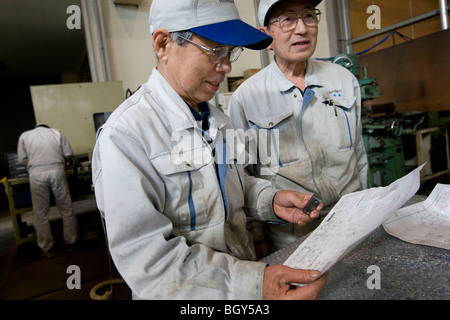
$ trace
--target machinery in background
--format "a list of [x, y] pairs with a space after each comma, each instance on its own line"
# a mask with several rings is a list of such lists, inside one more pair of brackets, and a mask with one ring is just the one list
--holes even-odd
[[368, 159], [369, 168], [368, 173], [368, 188], [375, 187], [386, 186], [398, 179], [406, 174], [405, 162], [402, 139], [394, 131], [393, 127], [397, 121], [386, 119], [378, 119], [363, 118], [363, 137]]
[[[438, 130], [430, 129], [423, 129], [436, 126], [436, 115], [425, 114], [418, 112], [413, 112], [401, 114], [396, 113], [394, 105], [371, 106], [369, 103], [363, 104], [362, 117], [364, 143], [366, 148], [369, 163], [368, 178], [368, 188], [386, 186], [402, 177], [420, 162], [439, 162], [441, 159], [430, 159], [422, 156], [423, 153], [434, 154], [427, 148], [432, 145], [431, 139], [435, 140], [444, 139], [441, 143], [443, 151], [447, 148], [447, 158], [449, 158], [448, 151], [448, 134], [446, 129], [444, 134]], [[361, 97], [364, 102], [380, 97], [380, 93], [376, 79], [368, 77], [367, 65], [363, 67], [363, 77], [361, 77], [359, 61], [357, 55], [341, 54], [332, 59], [332, 63], [340, 65], [352, 72], [358, 80], [361, 88]], [[434, 177], [433, 171], [442, 173], [449, 172], [450, 162], [439, 164], [437, 168], [429, 168], [428, 177]], [[429, 146], [423, 147], [422, 140], [426, 134]], [[429, 137], [430, 133], [435, 137]]]
[[[32, 203], [28, 175], [25, 166], [17, 164], [17, 153], [7, 153], [9, 172], [9, 177], [5, 177], [0, 180], [0, 184], [4, 184], [5, 191], [8, 201], [9, 208], [15, 236], [16, 244], [21, 245], [35, 240], [35, 232], [32, 226], [22, 219], [22, 215], [27, 215], [30, 222], [29, 213], [32, 213]], [[74, 202], [88, 200], [94, 198], [94, 194], [91, 184], [92, 178], [90, 163], [88, 154], [75, 155], [73, 160], [65, 166], [67, 178], [69, 184], [72, 200]], [[56, 206], [53, 194], [50, 194], [50, 206]]]
[[[369, 168], [368, 171], [368, 188], [374, 187], [385, 186], [405, 175], [406, 173], [402, 139], [392, 129], [392, 122], [386, 119], [374, 119], [372, 116], [372, 111], [364, 108], [362, 121], [363, 127], [363, 137], [368, 157]], [[361, 88], [361, 96], [363, 101], [377, 98], [380, 94], [376, 79], [368, 77], [367, 65], [363, 67], [363, 76], [361, 79], [359, 61], [357, 55], [341, 54], [332, 59], [332, 63], [340, 65], [352, 72], [358, 80]]]
[[363, 66], [363, 78], [361, 78], [360, 73], [360, 66], [359, 61], [356, 55], [342, 54], [338, 54], [332, 61], [332, 63], [340, 65], [344, 67], [354, 74], [358, 80], [361, 88], [361, 94], [362, 100], [370, 100], [376, 98], [380, 95], [376, 79], [368, 77], [368, 73], [367, 66]]
[[426, 164], [421, 173], [421, 183], [435, 179], [441, 176], [450, 174], [450, 147], [448, 134], [449, 119], [445, 117], [445, 112], [436, 113], [408, 112], [399, 114], [395, 113], [381, 116], [364, 117], [362, 120], [363, 124], [363, 136], [369, 160], [369, 187], [386, 186], [422, 164]]

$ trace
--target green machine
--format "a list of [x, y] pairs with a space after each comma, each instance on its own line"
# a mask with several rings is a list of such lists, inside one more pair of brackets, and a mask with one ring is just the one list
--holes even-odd
[[390, 123], [385, 119], [372, 121], [371, 119], [363, 119], [363, 137], [368, 159], [369, 168], [368, 173], [368, 188], [375, 187], [386, 186], [405, 175], [406, 171], [402, 138], [395, 133], [395, 121]]
[[367, 65], [363, 67], [363, 78], [361, 78], [360, 73], [360, 67], [359, 60], [356, 55], [342, 54], [338, 54], [332, 61], [332, 63], [340, 65], [346, 68], [355, 75], [359, 82], [361, 88], [361, 92], [362, 100], [368, 100], [373, 99], [379, 97], [379, 92], [377, 83], [376, 79], [368, 77]]
[[[398, 179], [406, 174], [405, 163], [403, 149], [403, 144], [400, 136], [396, 130], [395, 120], [381, 119], [374, 119], [367, 115], [362, 118], [363, 128], [363, 137], [368, 159], [369, 166], [368, 173], [368, 188], [386, 186]], [[362, 100], [370, 100], [378, 97], [380, 95], [376, 79], [368, 77], [368, 71], [366, 66], [363, 67], [363, 76], [361, 79], [359, 61], [356, 55], [340, 54], [333, 59], [332, 63], [340, 65], [346, 68], [355, 75], [359, 82], [361, 89], [361, 94]]]

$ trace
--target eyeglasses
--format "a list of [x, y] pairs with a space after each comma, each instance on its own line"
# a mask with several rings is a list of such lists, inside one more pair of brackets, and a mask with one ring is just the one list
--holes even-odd
[[276, 20], [271, 21], [270, 24], [278, 22], [280, 27], [283, 32], [289, 32], [293, 30], [297, 27], [298, 21], [301, 18], [305, 25], [311, 27], [316, 26], [320, 23], [321, 12], [318, 8], [313, 10], [307, 10], [299, 15], [292, 13], [285, 14], [281, 16]]
[[204, 46], [194, 42], [181, 36], [177, 36], [180, 38], [208, 52], [209, 52], [209, 60], [211, 64], [217, 64], [225, 60], [228, 55], [231, 63], [237, 61], [244, 49], [243, 47], [234, 47], [231, 51], [228, 47], [224, 46], [218, 46], [212, 49], [210, 49]]

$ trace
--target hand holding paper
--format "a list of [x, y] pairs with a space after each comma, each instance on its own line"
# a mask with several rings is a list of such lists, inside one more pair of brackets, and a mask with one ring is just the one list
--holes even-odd
[[343, 196], [316, 230], [307, 238], [285, 262], [284, 265], [294, 268], [303, 269], [318, 270], [322, 273], [326, 271], [374, 230], [401, 208], [418, 190], [420, 186], [420, 171], [423, 165], [387, 187], [374, 188], [350, 194]]

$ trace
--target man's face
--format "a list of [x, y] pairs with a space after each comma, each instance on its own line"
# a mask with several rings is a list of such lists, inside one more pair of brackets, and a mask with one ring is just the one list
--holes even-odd
[[[225, 75], [231, 71], [231, 64], [228, 57], [223, 61], [217, 64], [211, 64], [209, 61], [209, 53], [206, 51], [188, 42], [183, 46], [178, 46], [174, 41], [172, 47], [168, 54], [167, 69], [170, 74], [170, 80], [168, 79], [171, 84], [177, 92], [189, 105], [194, 106], [199, 103], [211, 100], [219, 88], [220, 83], [224, 81]], [[211, 49], [221, 44], [219, 44], [194, 34], [190, 40]]]
[[[318, 31], [318, 26], [311, 27], [305, 25], [301, 18], [299, 18], [296, 29], [284, 33], [277, 22], [271, 24], [264, 29], [266, 33], [273, 37], [273, 42], [271, 46], [277, 58], [278, 63], [281, 60], [288, 63], [296, 63], [305, 61], [312, 56], [316, 48]], [[273, 11], [269, 18], [269, 23], [274, 20], [278, 20], [279, 17], [284, 14], [291, 13], [298, 15], [302, 14], [305, 10], [314, 9], [309, 0], [287, 0], [278, 5]]]

